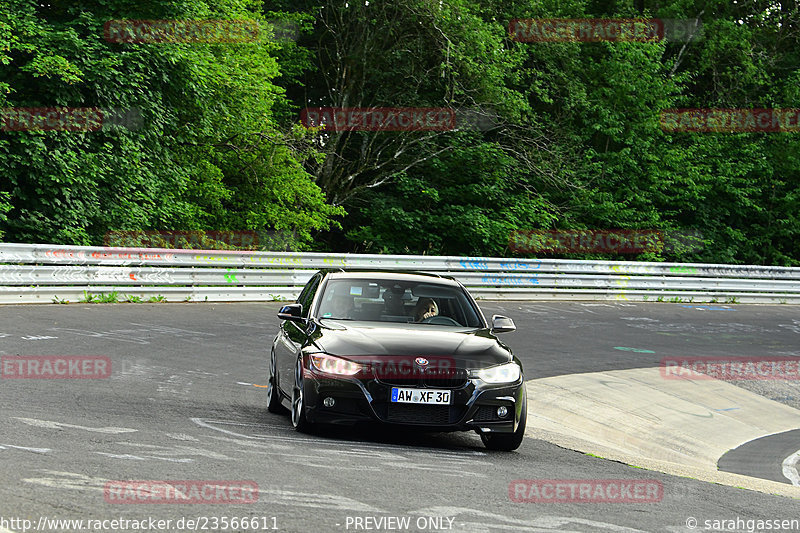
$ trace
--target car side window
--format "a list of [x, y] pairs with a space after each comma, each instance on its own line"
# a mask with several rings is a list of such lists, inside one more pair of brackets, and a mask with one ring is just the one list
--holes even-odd
[[321, 277], [317, 275], [307, 285], [298, 298], [297, 303], [302, 304], [302, 316], [306, 319], [309, 315], [310, 307], [314, 299]]

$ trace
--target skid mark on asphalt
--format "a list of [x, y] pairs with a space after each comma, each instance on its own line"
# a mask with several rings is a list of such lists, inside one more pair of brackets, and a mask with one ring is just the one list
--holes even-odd
[[83, 474], [51, 470], [38, 470], [44, 474], [39, 477], [35, 477], [22, 479], [23, 482], [41, 485], [53, 488], [61, 489], [82, 490], [92, 490], [103, 491], [107, 479], [91, 477]]
[[296, 465], [299, 467], [310, 468], [320, 468], [338, 471], [349, 470], [361, 472], [365, 471], [380, 472], [382, 468], [374, 465], [370, 466], [364, 465], [349, 464], [343, 461], [336, 459], [323, 458], [313, 455], [301, 455], [289, 452], [285, 453], [279, 453], [273, 452], [269, 455], [280, 457], [283, 462]]
[[[473, 451], [421, 450], [416, 447], [387, 444], [365, 444], [333, 440], [329, 441], [315, 438], [261, 433], [250, 434], [240, 433], [248, 428], [263, 429], [265, 425], [233, 421], [207, 420], [193, 417], [192, 421], [201, 427], [213, 430], [228, 436], [214, 438], [245, 448], [236, 450], [241, 453], [261, 453], [274, 457], [279, 457], [282, 461], [307, 467], [343, 470], [364, 470], [377, 471], [394, 467], [423, 472], [428, 471], [444, 476], [465, 477], [488, 477], [485, 473], [476, 471], [479, 466], [487, 471], [491, 470], [492, 462], [477, 459], [488, 455], [484, 452]], [[296, 442], [302, 442], [309, 446], [298, 453]], [[286, 426], [276, 426], [285, 431]], [[218, 425], [236, 429], [226, 429]]]
[[793, 319], [791, 324], [778, 324], [779, 327], [787, 329], [796, 333], [800, 333], [800, 320]]
[[44, 454], [53, 450], [46, 448], [37, 448], [21, 446], [7, 444], [5, 443], [0, 443], [0, 450], [4, 450], [9, 448], [14, 449], [33, 452], [33, 453]]
[[157, 388], [157, 392], [162, 393], [169, 393], [179, 395], [189, 395], [189, 390], [193, 382], [183, 376], [177, 375], [171, 375], [164, 381], [158, 382]]
[[149, 460], [157, 460], [178, 463], [192, 463], [196, 460], [192, 457], [198, 457], [203, 459], [222, 460], [233, 460], [231, 457], [215, 451], [184, 445], [173, 445], [169, 446], [130, 442], [121, 441], [114, 444], [123, 448], [136, 448], [142, 451], [135, 453], [129, 453], [126, 451], [120, 453], [104, 452], [95, 451], [96, 454], [115, 459], [142, 461]]
[[570, 309], [566, 307], [551, 307], [544, 305], [528, 305], [525, 310], [527, 312], [537, 314], [547, 314], [554, 318], [565, 318], [557, 315], [559, 313], [570, 313], [574, 314], [595, 313], [587, 309]]
[[259, 492], [259, 501], [266, 501], [272, 504], [279, 505], [284, 505], [292, 507], [308, 507], [322, 509], [345, 510], [349, 510], [361, 512], [380, 513], [384, 513], [385, 511], [355, 500], [341, 496], [336, 495], [290, 491], [283, 489], [261, 489]]
[[90, 427], [65, 423], [28, 418], [12, 417], [13, 418], [31, 426], [49, 429], [54, 429], [61, 430], [66, 428], [79, 429], [91, 432], [109, 434], [115, 434], [135, 432], [139, 430], [129, 428], [109, 427]]
[[[256, 436], [240, 434], [212, 426], [212, 424], [215, 425], [263, 428], [280, 429], [289, 432], [295, 433], [293, 429], [285, 425], [262, 423], [249, 423], [226, 420], [217, 420], [197, 418], [192, 418], [191, 420], [201, 427], [203, 427], [226, 433], [246, 438], [256, 438]], [[303, 438], [299, 438], [299, 440], [308, 440]]]
[[[208, 420], [200, 418], [191, 418], [193, 422], [202, 427], [237, 437], [251, 439], [276, 439], [286, 441], [296, 441], [312, 443], [316, 445], [342, 446], [343, 441], [337, 440], [322, 440], [309, 436], [284, 436], [259, 433], [252, 435], [243, 434], [217, 427], [216, 425], [263, 428], [276, 428], [294, 435], [299, 435], [293, 428], [283, 425], [260, 423], [244, 423], [236, 421], [220, 420]], [[409, 450], [420, 453], [448, 456], [473, 456], [484, 457], [489, 453], [473, 450], [438, 450], [434, 449], [422, 450], [417, 446], [412, 446], [393, 444], [381, 444], [355, 443], [351, 441], [345, 441], [349, 445], [355, 445], [361, 448]]]
[[[246, 441], [228, 437], [214, 436], [215, 440], [242, 446], [238, 453], [244, 453], [265, 455], [270, 457], [284, 456], [288, 462], [309, 466], [319, 466], [325, 468], [383, 471], [386, 466], [394, 466], [404, 468], [415, 468], [406, 461], [420, 459], [430, 459], [431, 454], [427, 452], [410, 451], [404, 455], [381, 449], [368, 449], [350, 448], [346, 449], [324, 448], [307, 448], [307, 454], [299, 455], [295, 446], [286, 444], [278, 444], [272, 441]], [[460, 468], [479, 465], [490, 466], [488, 462], [471, 460], [469, 456], [453, 454], [436, 454], [436, 459], [440, 461], [446, 460], [451, 466]], [[380, 465], [366, 465], [365, 462], [370, 459], [381, 459]], [[472, 472], [464, 473], [459, 475], [483, 475]], [[324, 464], [315, 464], [324, 457]], [[436, 469], [438, 473], [441, 469], [440, 463]], [[332, 462], [340, 461], [335, 466]]]
[[272, 322], [242, 322], [226, 321], [222, 321], [218, 324], [227, 326], [249, 328], [254, 328], [262, 330], [266, 328], [272, 328], [275, 324]]
[[166, 433], [165, 436], [176, 440], [182, 441], [186, 441], [199, 442], [199, 439], [196, 438], [192, 436], [186, 434], [182, 434], [178, 433], [179, 434]]
[[662, 323], [657, 321], [653, 322], [647, 321], [643, 323], [629, 321], [627, 324], [628, 327], [636, 328], [656, 332], [691, 334], [704, 334], [717, 335], [726, 333], [743, 335], [745, 334], [768, 333], [778, 333], [780, 330], [765, 327], [757, 325], [731, 322], [729, 323], [710, 323], [706, 324], [690, 323]]
[[186, 373], [191, 374], [195, 374], [203, 376], [212, 377], [219, 377], [219, 374], [209, 372], [194, 370], [187, 370]]
[[116, 329], [105, 331], [84, 330], [75, 328], [49, 328], [49, 331], [56, 331], [68, 334], [127, 342], [139, 344], [150, 344], [154, 336], [165, 336], [181, 338], [183, 341], [193, 343], [202, 343], [207, 342], [207, 339], [202, 337], [216, 337], [215, 334], [199, 331], [188, 330], [156, 324], [148, 325], [149, 324], [129, 323], [133, 326], [141, 326], [135, 329]]
[[148, 344], [151, 342], [139, 336], [131, 335], [137, 331], [135, 330], [120, 330], [100, 331], [84, 330], [72, 328], [49, 328], [49, 331], [54, 331], [81, 336], [115, 340], [117, 341], [128, 342], [139, 344]]
[[596, 319], [587, 319], [573, 318], [568, 323], [563, 326], [569, 329], [588, 329], [592, 327], [596, 327], [605, 326], [610, 327], [614, 325], [610, 322], [606, 322], [600, 321]]
[[[304, 492], [281, 489], [263, 488], [259, 489], [259, 502], [292, 507], [307, 507], [321, 509], [343, 510], [374, 513], [382, 513], [386, 511], [346, 497], [332, 494], [321, 494], [317, 492]], [[103, 491], [108, 479], [92, 477], [82, 474], [51, 470], [41, 470], [42, 476], [23, 479], [23, 482], [35, 484], [58, 489]]]
[[214, 451], [183, 445], [177, 445], [170, 447], [140, 443], [126, 442], [119, 442], [120, 445], [149, 449], [162, 456], [168, 456], [191, 455], [212, 459], [223, 460], [230, 460], [231, 458], [223, 454]]
[[[190, 463], [195, 462], [195, 458], [230, 461], [234, 459], [216, 451], [183, 444], [160, 445], [123, 441], [117, 441], [111, 447], [124, 448], [120, 450], [92, 451], [92, 453], [111, 459], [141, 461], [154, 460], [178, 463]], [[106, 427], [90, 427], [65, 423], [18, 417], [11, 417], [28, 425], [36, 427], [61, 431], [68, 429], [75, 429], [104, 434], [120, 434], [138, 432], [138, 430], [130, 428]], [[25, 451], [44, 454], [54, 451], [49, 448], [37, 448], [0, 443], [0, 451], [8, 449]], [[178, 440], [200, 442], [197, 438], [183, 434], [166, 434], [165, 436]], [[130, 454], [130, 448], [134, 448], [136, 452]]]
[[[229, 461], [234, 459], [222, 453], [200, 447], [174, 443], [163, 445], [124, 441], [118, 441], [108, 445], [105, 451], [90, 450], [95, 454], [112, 459], [140, 461], [154, 460], [178, 463], [193, 463], [197, 458], [204, 459]], [[111, 427], [95, 428], [63, 423], [14, 417], [26, 424], [41, 428], [63, 430], [68, 428], [85, 430], [97, 433], [112, 434], [129, 433], [139, 431], [128, 428], [117, 428]], [[0, 451], [7, 450], [16, 450], [44, 454], [54, 451], [50, 448], [40, 448], [0, 443]], [[169, 438], [184, 442], [200, 442], [197, 438], [184, 434], [164, 434]], [[130, 448], [135, 450], [132, 454]]]
[[193, 459], [177, 459], [154, 456], [140, 456], [129, 454], [116, 454], [105, 452], [93, 452], [99, 455], [115, 459], [131, 460], [144, 461], [152, 459], [161, 460], [169, 462], [186, 463], [194, 462]]

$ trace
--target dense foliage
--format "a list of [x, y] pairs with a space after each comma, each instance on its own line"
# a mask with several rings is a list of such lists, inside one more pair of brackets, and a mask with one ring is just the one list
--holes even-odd
[[[0, 131], [0, 232], [8, 241], [98, 244], [109, 230], [196, 229], [290, 230], [297, 249], [509, 256], [511, 232], [538, 228], [655, 229], [702, 236], [701, 242], [633, 256], [640, 259], [800, 265], [800, 132], [668, 132], [659, 123], [660, 110], [672, 108], [800, 108], [800, 14], [796, 3], [785, 0], [447, 0], [315, 0], [149, 0], [5, 0], [0, 8], [0, 108], [69, 106], [141, 110], [141, 128], [113, 126], [90, 132]], [[703, 32], [688, 43], [675, 38], [654, 42], [516, 42], [508, 33], [510, 19], [547, 18], [657, 18], [700, 22]], [[300, 109], [319, 106], [448, 108], [457, 110], [460, 127], [452, 131], [331, 132], [301, 127]], [[103, 24], [111, 19], [258, 19], [262, 28], [255, 43], [114, 43], [103, 39]]]
[[9, 0], [0, 5], [0, 59], [4, 64], [0, 80], [0, 107], [34, 108], [59, 106], [135, 110], [141, 115], [141, 124], [104, 127], [99, 131], [7, 131], [0, 138], [0, 189], [10, 193], [12, 208], [3, 226], [10, 241], [99, 244], [108, 230], [165, 229], [237, 229], [268, 228], [294, 230], [302, 242], [310, 241], [310, 232], [329, 227], [333, 217], [344, 212], [326, 203], [325, 197], [303, 165], [304, 159], [316, 157], [303, 129], [279, 118], [286, 106], [284, 90], [274, 82], [283, 74], [277, 56], [286, 58], [288, 70], [302, 68], [307, 55], [281, 50], [295, 43], [277, 38], [266, 23], [258, 41], [215, 44], [177, 43], [114, 43], [104, 39], [104, 22], [122, 19], [225, 19], [264, 20], [259, 4], [236, 0], [151, 3], [55, 0], [44, 6], [36, 0]]

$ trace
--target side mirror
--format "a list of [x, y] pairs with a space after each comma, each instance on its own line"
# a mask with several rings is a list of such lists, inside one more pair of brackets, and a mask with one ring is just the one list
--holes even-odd
[[512, 319], [504, 316], [498, 315], [492, 315], [492, 321], [491, 333], [502, 333], [509, 332], [517, 330]]
[[287, 320], [297, 322], [304, 322], [305, 320], [302, 316], [302, 304], [289, 304], [282, 307], [279, 311], [277, 315], [279, 319], [283, 320]]

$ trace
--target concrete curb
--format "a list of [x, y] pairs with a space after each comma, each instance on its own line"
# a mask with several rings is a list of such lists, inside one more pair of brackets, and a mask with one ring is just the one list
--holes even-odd
[[527, 382], [528, 404], [528, 424], [526, 434], [571, 449], [636, 466], [675, 475], [800, 499], [800, 487], [717, 470], [717, 461], [727, 451], [756, 438], [800, 427], [800, 411], [719, 380], [664, 379], [657, 367], [550, 377]]

